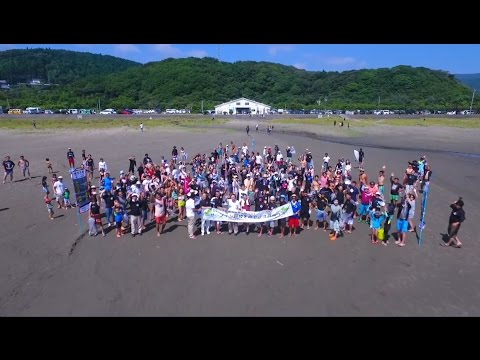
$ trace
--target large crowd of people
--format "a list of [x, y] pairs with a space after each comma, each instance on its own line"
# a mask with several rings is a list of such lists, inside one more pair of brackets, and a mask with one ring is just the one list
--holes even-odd
[[[261, 152], [250, 150], [246, 143], [239, 147], [231, 141], [229, 145], [220, 143], [208, 155], [197, 153], [190, 158], [185, 149], [174, 146], [169, 156], [154, 161], [147, 152], [139, 162], [133, 154], [128, 160], [128, 172], [120, 170], [117, 176], [113, 175], [104, 158], [100, 158], [97, 167], [92, 155], [83, 150], [81, 163], [77, 163], [72, 148], [67, 149], [66, 159], [70, 168], [81, 168], [86, 170], [88, 182], [88, 196], [91, 202], [89, 212], [89, 231], [92, 236], [101, 232], [105, 237], [105, 228], [115, 227], [117, 238], [129, 232], [131, 236], [142, 235], [149, 227], [149, 223], [154, 222], [157, 236], [161, 236], [168, 221], [187, 222], [187, 230], [189, 238], [195, 238], [198, 232], [202, 235], [219, 234], [225, 231], [233, 235], [255, 233], [259, 236], [297, 236], [300, 229], [329, 231], [330, 241], [349, 235], [363, 222], [369, 227], [372, 244], [388, 245], [391, 234], [395, 234], [395, 244], [401, 247], [405, 246], [409, 231], [418, 234], [414, 216], [418, 211], [419, 194], [428, 189], [432, 171], [425, 156], [409, 162], [401, 177], [391, 173], [389, 178], [385, 177], [386, 166], [382, 167], [376, 176], [369, 176], [363, 167], [365, 156], [363, 149], [355, 167], [349, 159], [340, 158], [334, 164], [326, 152], [319, 169], [315, 167], [313, 154], [307, 148], [299, 154], [289, 145], [283, 153], [277, 144], [272, 147], [265, 146]], [[290, 202], [294, 214], [288, 218], [262, 223], [212, 222], [201, 217], [202, 211], [211, 207], [231, 211], [255, 211], [270, 210]], [[67, 209], [76, 205], [62, 179], [53, 172], [51, 161], [47, 159], [47, 171], [53, 174], [50, 183], [45, 175], [41, 181], [50, 219], [54, 219], [52, 200], [56, 201], [58, 209]], [[449, 230], [448, 245], [462, 246], [456, 234], [464, 218], [462, 214]], [[12, 175], [15, 164], [7, 157], [4, 162], [5, 178]], [[25, 177], [29, 162], [22, 156], [18, 163]], [[358, 176], [354, 176], [353, 169], [358, 169]], [[49, 197], [51, 185], [54, 198]], [[391, 230], [396, 220], [396, 231]], [[103, 225], [103, 213], [107, 222]]]

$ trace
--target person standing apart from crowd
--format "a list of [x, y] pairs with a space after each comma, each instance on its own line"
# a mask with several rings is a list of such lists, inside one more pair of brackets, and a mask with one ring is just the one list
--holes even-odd
[[13, 170], [15, 166], [14, 162], [10, 160], [10, 156], [6, 156], [4, 162], [3, 160], [3, 165], [5, 172], [3, 182], [4, 185], [8, 176], [10, 176], [10, 182], [13, 182]]
[[196, 239], [196, 236], [194, 235], [195, 217], [195, 212], [196, 214], [194, 195], [191, 191], [187, 195], [187, 199], [185, 209], [186, 207], [186, 215], [188, 222], [187, 228], [188, 232], [189, 238], [194, 239]]
[[362, 147], [361, 149], [360, 147], [359, 152], [359, 167], [362, 167], [363, 168], [364, 157], [365, 157]]
[[24, 179], [26, 177], [26, 173], [28, 173], [29, 180], [31, 177], [29, 169], [29, 161], [26, 159], [25, 159], [23, 155], [19, 158], [18, 165], [21, 169], [23, 174]]
[[259, 125], [257, 122], [256, 127], [256, 131], [257, 133], [259, 129]]
[[246, 127], [246, 132], [248, 137], [249, 135], [249, 133], [250, 129], [248, 124]]
[[464, 208], [463, 210], [464, 203], [461, 197], [456, 201], [449, 206], [452, 210], [450, 215], [448, 229], [448, 237], [446, 242], [441, 245], [448, 247], [455, 241], [455, 248], [461, 248], [462, 244], [458, 237], [458, 233], [462, 223], [466, 220]]
[[46, 158], [46, 163], [47, 169], [49, 174], [53, 173], [53, 169], [52, 164], [49, 158]]
[[71, 168], [75, 168], [75, 157], [74, 153], [71, 148], [68, 148], [67, 155], [67, 157], [70, 169]]
[[104, 158], [100, 158], [100, 160], [98, 164], [98, 166], [100, 177], [100, 181], [102, 181], [104, 177], [106, 171], [108, 170], [106, 162], [102, 159]]
[[144, 131], [144, 126], [143, 121], [140, 125], [140, 129], [143, 134]]

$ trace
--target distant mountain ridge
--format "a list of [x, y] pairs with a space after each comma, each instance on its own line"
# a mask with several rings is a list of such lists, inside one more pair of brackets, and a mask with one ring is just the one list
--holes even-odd
[[[243, 61], [231, 63], [219, 61], [213, 58], [192, 58], [170, 59], [144, 64], [109, 56], [62, 50], [32, 49], [28, 50], [11, 50], [0, 52], [0, 77], [15, 85], [11, 90], [0, 91], [0, 105], [7, 107], [39, 106], [52, 109], [65, 108], [96, 108], [99, 103], [102, 108], [188, 108], [196, 113], [204, 103], [204, 109], [212, 109], [215, 105], [237, 98], [244, 97], [279, 108], [296, 109], [398, 109], [461, 110], [469, 106], [472, 91], [453, 75], [443, 71], [401, 65], [393, 68], [354, 70], [341, 72], [307, 71], [284, 65], [267, 62]], [[46, 82], [58, 84], [58, 86], [17, 86], [13, 80], [21, 78], [24, 83], [36, 76]]]
[[477, 74], [456, 74], [455, 77], [463, 83], [470, 87], [474, 89], [480, 90], [480, 73], [475, 73]]
[[65, 85], [91, 75], [104, 75], [116, 72], [120, 72], [135, 66], [140, 66], [142, 64], [108, 55], [93, 54], [86, 52], [78, 52], [66, 50], [38, 49], [15, 49], [0, 52], [0, 79], [7, 80], [10, 84], [25, 83], [30, 83], [33, 79], [37, 79], [44, 83], [48, 83]]

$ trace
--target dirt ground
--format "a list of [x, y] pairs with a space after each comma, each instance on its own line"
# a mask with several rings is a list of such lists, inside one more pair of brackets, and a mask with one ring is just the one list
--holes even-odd
[[[323, 128], [276, 125], [272, 136], [264, 131], [266, 122], [261, 122], [260, 132], [256, 133], [250, 121], [250, 137], [244, 133], [245, 121], [236, 121], [216, 129], [145, 129], [144, 133], [134, 129], [86, 130], [82, 131], [0, 132], [0, 152], [2, 157], [9, 154], [16, 163], [21, 154], [30, 160], [33, 179], [24, 181], [16, 168], [14, 182], [0, 186], [0, 316], [480, 316], [480, 245], [474, 223], [480, 211], [480, 196], [477, 190], [479, 157], [449, 153], [445, 151], [479, 154], [478, 130], [448, 129], [428, 129], [428, 134], [404, 128], [363, 130], [361, 135], [353, 137]], [[297, 150], [311, 149], [316, 166], [326, 151], [334, 162], [338, 157], [353, 158], [352, 150], [361, 144], [365, 152], [367, 173], [374, 178], [381, 166], [386, 165], [388, 173], [401, 174], [409, 161], [426, 153], [433, 170], [433, 179], [429, 196], [424, 245], [418, 246], [414, 234], [408, 233], [407, 247], [372, 245], [369, 240], [367, 225], [359, 224], [353, 234], [332, 242], [323, 231], [305, 230], [296, 238], [258, 237], [254, 234], [198, 236], [196, 240], [188, 239], [185, 222], [168, 222], [166, 234], [158, 238], [152, 229], [140, 237], [125, 236], [118, 240], [110, 230], [105, 238], [85, 236], [86, 220], [82, 215], [82, 232], [74, 210], [55, 210], [56, 219], [50, 222], [42, 197], [41, 176], [46, 174], [45, 158], [50, 157], [54, 167], [72, 189], [66, 158], [67, 147], [72, 147], [78, 159], [83, 149], [92, 154], [96, 162], [103, 156], [114, 176], [128, 168], [128, 156], [135, 155], [139, 160], [148, 152], [155, 162], [163, 155], [168, 156], [173, 145], [185, 147], [189, 154], [209, 151], [220, 142], [251, 145], [254, 137], [256, 150], [276, 144], [282, 149], [293, 144]], [[463, 249], [445, 248], [438, 246], [446, 229], [450, 210], [448, 205], [463, 195], [467, 219], [460, 231]], [[417, 201], [416, 223], [420, 213], [420, 201]]]

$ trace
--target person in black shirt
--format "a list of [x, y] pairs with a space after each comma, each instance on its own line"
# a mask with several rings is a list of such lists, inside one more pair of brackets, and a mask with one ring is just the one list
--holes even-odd
[[129, 159], [129, 163], [128, 174], [130, 176], [135, 174], [135, 170], [136, 164], [135, 156], [131, 156]]
[[68, 148], [67, 157], [69, 164], [70, 168], [74, 168], [75, 166], [75, 157], [73, 152], [71, 148]]
[[[113, 210], [115, 197], [114, 196], [111, 192], [110, 190], [105, 190], [102, 196], [103, 201], [104, 199], [106, 209], [106, 213], [107, 227], [110, 227], [115, 221], [114, 222]], [[111, 223], [110, 219], [112, 219]]]
[[458, 232], [460, 228], [461, 223], [465, 221], [465, 212], [463, 209], [464, 203], [461, 197], [457, 201], [450, 205], [452, 211], [449, 218], [448, 233], [448, 237], [446, 242], [441, 245], [446, 246], [450, 246], [454, 240], [455, 242], [455, 247], [460, 248], [462, 244], [458, 237]]
[[351, 194], [347, 192], [346, 195], [345, 203], [343, 205], [343, 209], [344, 211], [342, 217], [344, 230], [346, 229], [348, 233], [352, 233], [353, 227], [354, 217], [357, 207], [355, 203], [352, 199], [352, 198]]
[[425, 169], [423, 176], [423, 179], [422, 179], [420, 192], [423, 192], [425, 187], [426, 188], [428, 189], [428, 188], [432, 174], [431, 166], [427, 165], [426, 164]]
[[173, 146], [172, 153], [172, 159], [174, 162], [176, 164], [178, 156], [178, 151], [176, 147], [177, 146]]
[[152, 160], [146, 152], [144, 159], [143, 160], [143, 165], [145, 165], [150, 162], [152, 162]]
[[[211, 198], [210, 203], [212, 208], [217, 208], [222, 209], [223, 207], [223, 197], [220, 192], [218, 189], [214, 191], [215, 196]], [[222, 224], [222, 222], [221, 221], [217, 221], [216, 224], [216, 228], [217, 234], [222, 234], [221, 228]]]
[[88, 176], [91, 179], [89, 180], [93, 180], [94, 174], [93, 176], [94, 168], [94, 161], [91, 155], [89, 154], [86, 160], [86, 168]]
[[317, 194], [316, 206], [317, 208], [316, 219], [316, 224], [315, 230], [316, 230], [320, 229], [319, 228], [321, 224], [323, 229], [325, 232], [327, 228], [327, 221], [326, 223], [327, 217], [326, 208], [329, 202], [328, 198], [324, 195], [324, 194], [321, 193]]
[[7, 176], [9, 175], [10, 177], [10, 181], [13, 182], [13, 170], [15, 166], [15, 164], [14, 162], [10, 160], [10, 156], [6, 156], [5, 159], [5, 161], [3, 161], [3, 165], [5, 172], [3, 182], [3, 184], [5, 184]]
[[311, 200], [307, 193], [302, 191], [301, 196], [301, 205], [300, 218], [302, 219], [301, 228], [303, 229], [306, 224], [307, 229], [310, 229], [310, 208]]
[[90, 205], [89, 214], [89, 232], [90, 236], [94, 236], [98, 235], [97, 226], [99, 226], [102, 232], [102, 236], [106, 237], [105, 236], [105, 234], [102, 223], [100, 211], [100, 207], [98, 204], [96, 199], [92, 199], [92, 201]]
[[137, 232], [139, 235], [142, 235], [141, 219], [142, 209], [142, 205], [140, 201], [138, 201], [138, 195], [135, 193], [130, 194], [131, 198], [129, 201], [130, 209], [131, 232], [132, 237], [136, 237], [135, 236]]
[[362, 167], [363, 167], [364, 155], [363, 149], [361, 147], [359, 150], [359, 166]]

